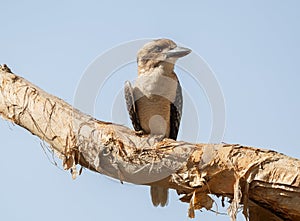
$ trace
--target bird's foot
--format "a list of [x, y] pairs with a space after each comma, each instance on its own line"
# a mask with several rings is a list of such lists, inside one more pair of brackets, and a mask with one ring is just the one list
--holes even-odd
[[135, 133], [137, 136], [141, 136], [145, 134], [144, 133], [141, 129], [140, 131], [135, 131]]

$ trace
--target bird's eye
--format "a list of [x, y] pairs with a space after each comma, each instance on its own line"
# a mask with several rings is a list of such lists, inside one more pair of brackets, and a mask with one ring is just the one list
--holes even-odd
[[162, 51], [162, 47], [158, 46], [156, 46], [154, 50], [156, 52], [161, 52]]

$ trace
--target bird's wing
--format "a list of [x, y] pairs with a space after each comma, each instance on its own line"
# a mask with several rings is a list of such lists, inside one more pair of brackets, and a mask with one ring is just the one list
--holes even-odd
[[178, 81], [175, 100], [172, 104], [171, 102], [170, 117], [170, 131], [169, 138], [176, 140], [178, 134], [180, 123], [182, 112], [183, 101], [182, 96], [182, 90], [179, 81]]
[[132, 86], [131, 85], [129, 81], [127, 81], [125, 82], [124, 91], [125, 97], [127, 109], [133, 126], [136, 131], [141, 131], [142, 129], [140, 125], [140, 123], [137, 112], [137, 107], [135, 104], [135, 99]]

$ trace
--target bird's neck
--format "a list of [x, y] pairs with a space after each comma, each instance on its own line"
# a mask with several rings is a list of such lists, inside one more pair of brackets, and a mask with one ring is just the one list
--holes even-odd
[[158, 73], [162, 75], [169, 76], [175, 75], [174, 74], [174, 64], [169, 63], [165, 63], [157, 66], [152, 66], [148, 65], [146, 66], [142, 65], [138, 65], [138, 75], [150, 75], [154, 73]]

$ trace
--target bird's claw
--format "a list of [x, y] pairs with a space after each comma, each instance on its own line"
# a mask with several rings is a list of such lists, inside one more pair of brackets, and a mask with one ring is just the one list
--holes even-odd
[[145, 134], [144, 133], [141, 129], [140, 131], [135, 131], [135, 133], [137, 136], [141, 136]]

